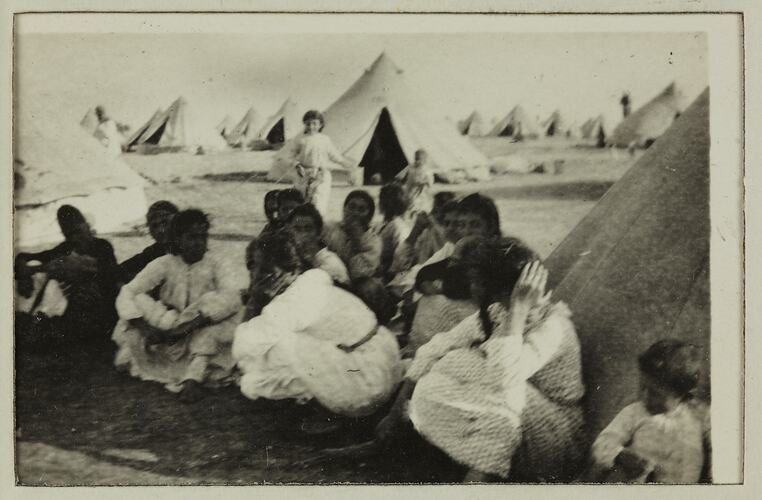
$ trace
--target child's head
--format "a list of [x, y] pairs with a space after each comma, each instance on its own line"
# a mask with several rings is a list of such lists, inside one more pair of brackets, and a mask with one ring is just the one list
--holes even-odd
[[372, 220], [375, 212], [375, 203], [371, 195], [367, 192], [363, 190], [354, 190], [348, 194], [345, 200], [343, 210], [343, 219], [345, 223], [355, 220], [359, 221], [361, 225], [367, 228]]
[[385, 220], [390, 220], [407, 212], [409, 205], [409, 200], [403, 188], [398, 184], [387, 184], [380, 189], [379, 196], [379, 209], [384, 216]]
[[61, 205], [57, 211], [57, 217], [58, 223], [65, 240], [70, 242], [78, 246], [83, 246], [93, 239], [94, 235], [91, 227], [82, 213], [75, 207], [71, 205]]
[[417, 165], [421, 165], [425, 163], [428, 159], [428, 153], [423, 149], [418, 149], [415, 153], [415, 164]]
[[267, 192], [264, 198], [264, 211], [267, 218], [270, 223], [274, 222], [278, 217], [278, 198], [280, 190], [272, 190]]
[[478, 193], [474, 193], [465, 197], [459, 202], [457, 232], [458, 239], [469, 236], [482, 237], [501, 237], [499, 213], [493, 199]]
[[165, 245], [168, 241], [169, 225], [172, 217], [180, 211], [173, 203], [165, 200], [161, 200], [152, 204], [149, 208], [146, 216], [149, 233], [156, 242]]
[[655, 414], [664, 413], [670, 409], [670, 403], [680, 401], [690, 397], [699, 383], [701, 368], [696, 347], [674, 339], [667, 339], [656, 342], [638, 357], [638, 362], [641, 375], [641, 396], [646, 407], [650, 413]]
[[433, 198], [433, 206], [431, 212], [431, 214], [437, 222], [441, 224], [443, 221], [443, 214], [442, 212], [446, 204], [456, 199], [455, 198], [455, 193], [450, 191], [443, 191], [435, 194]]
[[169, 249], [171, 254], [180, 256], [186, 263], [192, 264], [201, 260], [207, 252], [208, 238], [208, 232], [210, 227], [210, 223], [207, 215], [199, 209], [188, 209], [179, 212], [173, 217], [170, 223], [168, 239], [170, 245]]
[[294, 188], [289, 188], [287, 189], [280, 190], [277, 196], [278, 214], [278, 219], [282, 221], [287, 219], [291, 211], [301, 204], [305, 203], [304, 195], [298, 190]]
[[315, 110], [309, 110], [303, 117], [303, 121], [305, 128], [305, 133], [315, 133], [319, 132], [323, 129], [325, 124], [323, 115], [319, 111]]
[[312, 243], [316, 243], [320, 241], [323, 229], [323, 220], [321, 214], [313, 204], [306, 203], [294, 208], [285, 221], [287, 229], [291, 232], [297, 247], [301, 248]]

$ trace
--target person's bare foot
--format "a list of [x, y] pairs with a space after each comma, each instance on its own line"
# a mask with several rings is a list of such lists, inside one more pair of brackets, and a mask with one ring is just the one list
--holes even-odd
[[196, 402], [205, 397], [205, 391], [201, 384], [196, 381], [192, 380], [188, 380], [183, 383], [183, 388], [179, 394], [180, 401], [187, 404]]

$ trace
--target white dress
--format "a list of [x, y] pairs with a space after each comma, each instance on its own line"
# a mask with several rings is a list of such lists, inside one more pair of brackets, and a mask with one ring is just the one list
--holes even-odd
[[303, 134], [295, 139], [294, 149], [296, 157], [294, 163], [303, 165], [309, 172], [303, 177], [297, 177], [294, 187], [305, 195], [305, 199], [313, 204], [324, 217], [326, 218], [332, 182], [331, 165], [336, 164], [342, 165], [345, 161], [344, 157], [335, 146], [329, 137], [321, 133]]
[[[327, 409], [337, 414], [354, 417], [372, 414], [390, 399], [402, 376], [402, 367], [397, 342], [393, 334], [378, 324], [374, 313], [356, 296], [334, 285], [329, 275], [320, 269], [312, 269], [304, 273], [283, 293], [275, 298], [263, 309], [262, 314], [240, 325], [236, 331], [233, 346], [233, 354], [243, 374], [240, 383], [242, 393], [249, 398], [292, 399], [304, 402], [314, 399]], [[365, 338], [377, 328], [375, 335], [351, 352], [346, 352], [337, 345], [350, 346]]]
[[[112, 337], [119, 347], [115, 361], [116, 367], [127, 367], [132, 375], [141, 379], [160, 382], [173, 392], [180, 390], [184, 381], [193, 380], [211, 386], [223, 385], [234, 381], [233, 371], [235, 364], [230, 353], [234, 330], [241, 318], [242, 309], [235, 271], [225, 261], [207, 253], [201, 261], [190, 265], [175, 255], [166, 255], [153, 260], [129, 283], [122, 288], [116, 301], [116, 307], [120, 318]], [[152, 326], [165, 330], [196, 317], [200, 312], [210, 318], [213, 323], [172, 344], [146, 346], [143, 335], [128, 324], [131, 319], [142, 318]], [[160, 286], [160, 300], [154, 300], [148, 293]]]

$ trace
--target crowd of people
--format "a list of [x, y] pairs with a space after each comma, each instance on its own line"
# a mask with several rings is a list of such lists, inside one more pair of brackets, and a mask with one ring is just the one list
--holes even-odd
[[116, 344], [115, 367], [143, 380], [161, 383], [184, 401], [196, 401], [215, 388], [236, 384], [243, 395], [303, 414], [298, 433], [331, 434], [353, 419], [375, 419], [370, 448], [388, 454], [405, 447], [446, 456], [460, 480], [472, 481], [570, 481], [574, 480], [693, 483], [703, 478], [709, 450], [707, 409], [693, 397], [701, 373], [694, 349], [676, 340], [659, 341], [638, 358], [642, 376], [641, 400], [625, 408], [588, 448], [582, 404], [584, 393], [579, 340], [568, 307], [546, 291], [547, 273], [538, 255], [518, 238], [502, 235], [497, 205], [478, 192], [460, 198], [450, 191], [434, 193], [425, 150], [417, 151], [415, 162], [379, 191], [378, 206], [383, 221], [374, 225], [376, 199], [360, 188], [345, 196], [341, 221], [325, 222], [323, 216], [330, 191], [330, 176], [324, 157], [344, 161], [327, 138], [313, 141], [323, 123], [319, 112], [305, 114], [305, 139], [293, 164], [301, 180], [292, 188], [271, 191], [263, 198], [267, 224], [244, 252], [250, 286], [241, 291], [230, 261], [208, 251], [210, 222], [206, 213], [159, 200], [150, 207], [146, 218], [153, 245], [118, 265], [111, 244], [95, 236], [83, 214], [66, 204], [57, 211], [65, 241], [49, 251], [16, 255], [17, 345], [110, 339]]

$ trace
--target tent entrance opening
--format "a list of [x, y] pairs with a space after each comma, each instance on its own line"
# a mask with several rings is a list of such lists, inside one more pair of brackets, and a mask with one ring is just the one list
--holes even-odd
[[384, 108], [381, 113], [369, 144], [360, 163], [364, 168], [364, 184], [370, 184], [372, 178], [379, 173], [384, 183], [391, 181], [408, 163], [397, 138], [388, 110]]
[[166, 120], [149, 138], [144, 141], [144, 143], [154, 145], [158, 145], [161, 138], [162, 137], [167, 124]]
[[266, 137], [266, 141], [271, 144], [280, 144], [285, 142], [284, 118], [282, 118], [271, 128]]
[[515, 129], [514, 131], [514, 127], [511, 123], [503, 129], [499, 135], [502, 137], [510, 137], [514, 135]]

